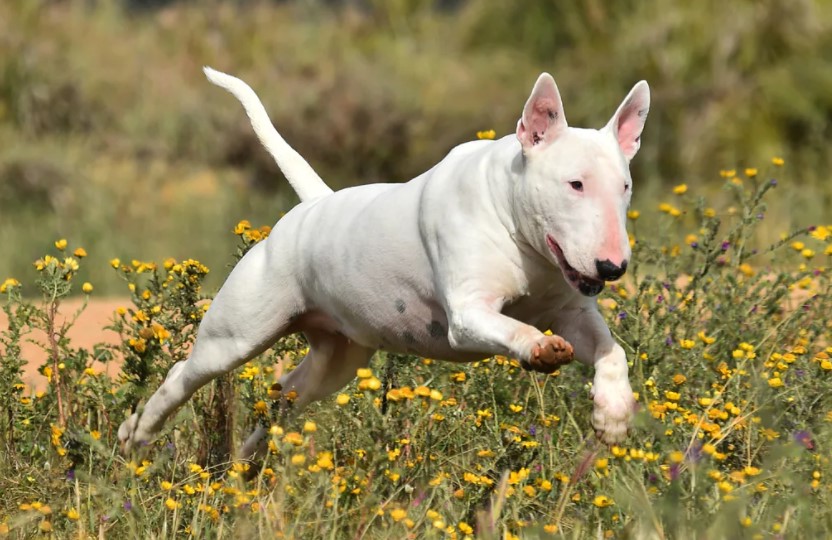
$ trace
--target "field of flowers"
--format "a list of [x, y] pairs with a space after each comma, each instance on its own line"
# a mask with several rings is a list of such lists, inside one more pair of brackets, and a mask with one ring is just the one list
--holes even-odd
[[[209, 270], [196, 260], [110, 261], [133, 302], [115, 311], [110, 328], [122, 337], [118, 344], [79, 349], [66, 337], [71, 323], [56, 320], [59, 303], [72, 294], [95, 295], [94, 284], [76, 281], [87, 251], [62, 238], [20, 279], [38, 286], [43, 300], [22, 298], [20, 281], [9, 277], [0, 286], [9, 323], [0, 332], [0, 537], [135, 538], [211, 537], [360, 538], [823, 538], [832, 532], [832, 424], [831, 225], [812, 224], [784, 234], [774, 245], [756, 245], [755, 228], [766, 219], [765, 199], [789, 187], [781, 159], [761, 168], [722, 172], [725, 203], [712, 208], [693, 186], [677, 185], [663, 203], [640, 210], [660, 226], [642, 230], [639, 210], [629, 211], [633, 263], [624, 281], [609, 286], [598, 302], [630, 359], [631, 379], [640, 408], [627, 444], [607, 448], [595, 439], [589, 423], [591, 371], [576, 363], [548, 376], [523, 371], [516, 360], [497, 356], [467, 365], [382, 353], [342, 392], [309, 408], [297, 421], [282, 426], [271, 421], [272, 386], [279, 371], [289, 370], [305, 352], [302, 336], [289, 337], [246, 366], [203, 389], [170, 421], [160, 440], [130, 457], [119, 455], [116, 428], [157, 387], [170, 365], [186, 357], [198, 323], [211, 304], [200, 285]], [[35, 328], [45, 330], [47, 361], [39, 368], [50, 384], [34, 394], [21, 383], [21, 345]], [[272, 422], [269, 458], [258, 468], [229, 458], [256, 421]], [[233, 229], [239, 240], [236, 258], [270, 233], [243, 220]], [[123, 375], [111, 379], [92, 363], [121, 362]]]

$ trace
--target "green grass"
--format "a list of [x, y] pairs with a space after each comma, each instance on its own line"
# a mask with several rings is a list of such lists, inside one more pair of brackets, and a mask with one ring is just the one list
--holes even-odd
[[[31, 260], [60, 235], [70, 235], [96, 258], [87, 276], [100, 292], [118, 293], [119, 281], [99, 269], [111, 257], [155, 258], [197, 256], [216, 270], [227, 265], [228, 246], [218, 241], [241, 217], [272, 224], [295, 200], [270, 158], [260, 149], [237, 102], [206, 82], [199, 68], [205, 64], [242, 76], [259, 92], [280, 130], [333, 187], [383, 181], [404, 181], [428, 169], [456, 145], [473, 138], [477, 130], [494, 128], [500, 136], [512, 131], [535, 77], [545, 69], [556, 75], [571, 125], [601, 127], [634, 82], [644, 78], [651, 84], [653, 103], [639, 158], [634, 162], [636, 208], [652, 207], [667, 186], [683, 182], [716, 195], [722, 184], [713, 172], [737, 165], [763, 167], [773, 155], [785, 157], [793, 184], [772, 202], [761, 234], [773, 239], [784, 229], [821, 220], [832, 202], [828, 179], [832, 76], [826, 59], [832, 52], [829, 3], [774, 0], [765, 3], [708, 1], [708, 9], [677, 3], [657, 11], [651, 2], [557, 4], [542, 0], [517, 5], [471, 0], [452, 10], [438, 10], [424, 1], [372, 2], [366, 10], [327, 8], [316, 2], [177, 3], [163, 10], [128, 11], [118, 2], [9, 0], [0, 6], [0, 197], [0, 275], [25, 280]], [[207, 283], [215, 291], [221, 281], [214, 272]]]
[[[306, 352], [301, 337], [287, 338], [240, 370], [204, 388], [170, 420], [159, 441], [124, 459], [117, 452], [116, 427], [159, 383], [171, 364], [185, 357], [202, 313], [205, 268], [193, 261], [131, 262], [126, 258], [109, 271], [126, 284], [134, 306], [114, 316], [112, 328], [123, 337], [120, 344], [78, 350], [51, 318], [52, 306], [79, 286], [81, 273], [95, 262], [82, 258], [80, 272], [63, 258], [76, 247], [72, 239], [55, 260], [40, 256], [35, 286], [44, 296], [44, 303], [24, 301], [19, 283], [3, 283], [10, 323], [0, 334], [5, 354], [0, 370], [0, 493], [0, 534], [16, 538], [36, 537], [48, 530], [57, 537], [146, 537], [427, 538], [731, 538], [827, 537], [832, 527], [828, 449], [832, 441], [832, 335], [829, 323], [832, 225], [794, 233], [768, 246], [757, 241], [765, 200], [782, 188], [752, 176], [726, 178], [724, 190], [736, 210], [713, 210], [694, 187], [668, 195], [668, 211], [646, 210], [630, 224], [635, 242], [633, 264], [624, 283], [609, 287], [598, 302], [630, 361], [630, 378], [640, 406], [629, 440], [609, 449], [594, 438], [589, 422], [591, 369], [573, 364], [548, 377], [523, 371], [515, 359], [496, 357], [465, 365], [380, 352], [369, 370], [335, 397], [313, 405], [291, 424], [270, 422], [268, 413], [275, 366], [290, 370]], [[36, 326], [56, 336], [41, 371], [51, 377], [45, 392], [29, 396], [20, 383], [20, 344]], [[257, 416], [272, 425], [271, 454], [258, 470], [229, 460], [229, 452], [249, 433]], [[123, 358], [123, 376], [114, 380], [90, 367], [93, 359], [104, 361]], [[258, 240], [244, 227], [238, 228], [237, 257]], [[645, 219], [662, 225], [644, 230]]]

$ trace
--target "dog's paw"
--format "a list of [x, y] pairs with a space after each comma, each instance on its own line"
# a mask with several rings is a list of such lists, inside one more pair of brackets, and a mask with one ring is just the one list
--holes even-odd
[[143, 433], [140, 429], [139, 423], [140, 417], [138, 413], [133, 413], [130, 417], [121, 424], [118, 430], [118, 437], [120, 444], [120, 448], [123, 455], [128, 455], [134, 449], [151, 441], [153, 437], [151, 434]]
[[561, 337], [556, 335], [547, 335], [533, 346], [529, 359], [521, 360], [521, 365], [524, 369], [534, 371], [545, 373], [552, 373], [564, 365], [572, 361], [574, 356], [572, 346], [565, 340]]
[[624, 441], [627, 436], [631, 418], [636, 408], [636, 403], [629, 382], [625, 379], [621, 382], [606, 382], [599, 385], [597, 378], [593, 390], [594, 409], [592, 415], [592, 424], [599, 439], [606, 444], [615, 444]]

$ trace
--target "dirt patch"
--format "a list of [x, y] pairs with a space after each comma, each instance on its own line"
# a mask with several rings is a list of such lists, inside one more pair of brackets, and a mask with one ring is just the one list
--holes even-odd
[[[97, 343], [115, 344], [119, 342], [118, 334], [105, 328], [112, 320], [114, 312], [118, 306], [130, 306], [130, 300], [121, 298], [106, 298], [102, 299], [91, 299], [68, 333], [72, 348], [90, 349]], [[27, 362], [24, 368], [23, 382], [32, 389], [37, 390], [45, 388], [47, 380], [37, 370], [49, 357], [43, 346], [48, 342], [44, 331], [36, 330], [26, 335], [22, 344], [22, 355]], [[59, 324], [71, 317], [83, 306], [83, 299], [68, 299], [60, 304], [58, 319]], [[106, 366], [106, 370], [111, 376], [117, 374], [121, 365], [114, 360]], [[0, 312], [0, 330], [8, 329], [8, 321], [5, 313]], [[105, 371], [105, 366], [95, 362], [93, 368], [97, 371]]]

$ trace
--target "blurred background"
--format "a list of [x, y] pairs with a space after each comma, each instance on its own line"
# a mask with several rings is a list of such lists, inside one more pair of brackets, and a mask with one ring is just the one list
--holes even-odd
[[[832, 215], [832, 127], [832, 2], [821, 0], [580, 1], [400, 0], [213, 1], [117, 0], [1, 0], [0, 13], [0, 275], [31, 283], [36, 273], [31, 264], [62, 237], [91, 254], [83, 272], [101, 294], [121, 294], [125, 291], [106, 261], [112, 258], [150, 260], [195, 257], [212, 268], [209, 285], [216, 289], [226, 274], [236, 240], [231, 231], [240, 218], [271, 225], [297, 201], [279, 171], [260, 147], [237, 100], [205, 81], [200, 68], [205, 64], [241, 77], [259, 93], [280, 132], [334, 188], [379, 181], [403, 182], [432, 166], [455, 145], [473, 139], [477, 130], [494, 129], [499, 137], [511, 133], [538, 73], [549, 70], [557, 80], [571, 126], [602, 127], [634, 83], [645, 78], [652, 88], [652, 106], [640, 153], [634, 161], [635, 209], [652, 209], [668, 198], [672, 184], [687, 183], [690, 193], [726, 198], [719, 170], [758, 167], [763, 175], [778, 173], [779, 193], [766, 218], [771, 239], [796, 225], [809, 225]], [[770, 168], [772, 156], [785, 158], [785, 168]]]

